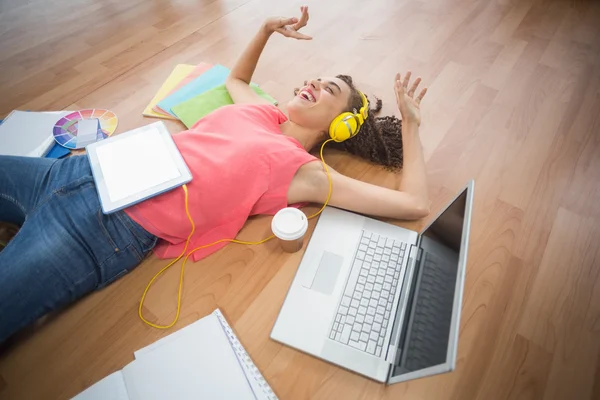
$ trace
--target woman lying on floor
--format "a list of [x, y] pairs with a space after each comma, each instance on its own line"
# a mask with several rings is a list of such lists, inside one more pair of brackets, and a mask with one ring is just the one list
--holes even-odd
[[[396, 74], [394, 88], [402, 121], [393, 117], [375, 118], [349, 76], [325, 77], [308, 80], [287, 105], [289, 117], [255, 94], [249, 84], [263, 48], [274, 32], [296, 39], [310, 39], [297, 31], [308, 22], [308, 10], [303, 6], [301, 18], [270, 18], [265, 21], [236, 64], [227, 80], [227, 88], [236, 104], [219, 109], [201, 120], [191, 129], [173, 137], [193, 175], [189, 188], [189, 208], [197, 229], [190, 242], [191, 248], [225, 238], [234, 238], [250, 215], [274, 214], [282, 208], [306, 202], [323, 203], [329, 193], [329, 180], [321, 162], [308, 152], [330, 137], [330, 125], [343, 111], [356, 114], [355, 122], [364, 119], [357, 136], [335, 146], [393, 170], [403, 168], [402, 183], [396, 191], [349, 178], [330, 169], [333, 189], [329, 205], [365, 214], [402, 219], [419, 219], [429, 214], [425, 166], [419, 136], [420, 115], [419, 106], [426, 89], [415, 95], [420, 79], [410, 82], [410, 71], [402, 78]], [[47, 313], [72, 302], [92, 291], [104, 287], [136, 267], [152, 249], [160, 258], [173, 258], [181, 253], [190, 232], [190, 223], [185, 211], [183, 190], [174, 190], [147, 200], [123, 211], [107, 215], [102, 213], [87, 156], [76, 156], [61, 160], [0, 156], [0, 220], [18, 224], [22, 228], [0, 254], [0, 342]], [[196, 260], [224, 247], [223, 243], [194, 253]], [[382, 108], [379, 102], [373, 111]]]

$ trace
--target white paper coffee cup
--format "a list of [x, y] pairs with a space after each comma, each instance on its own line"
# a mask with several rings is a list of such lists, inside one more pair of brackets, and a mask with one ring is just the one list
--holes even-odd
[[279, 240], [281, 246], [284, 251], [291, 253], [299, 251], [303, 245], [303, 239], [308, 227], [308, 220], [305, 214], [296, 208], [288, 207], [282, 209], [276, 213], [272, 221], [272, 231]]

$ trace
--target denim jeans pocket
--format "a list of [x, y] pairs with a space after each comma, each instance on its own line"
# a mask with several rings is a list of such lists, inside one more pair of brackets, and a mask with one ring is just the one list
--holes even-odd
[[132, 270], [137, 267], [156, 244], [157, 238], [146, 231], [140, 226], [128, 217], [126, 213], [122, 211], [118, 211], [108, 215], [103, 214], [100, 208], [98, 211], [98, 221], [107, 239], [116, 245], [113, 252], [101, 263], [98, 269], [98, 289], [102, 288], [111, 283]]
[[115, 281], [124, 275], [135, 269], [140, 262], [141, 258], [139, 253], [132, 244], [131, 244], [115, 252], [102, 263], [98, 268], [98, 284], [97, 289], [100, 289]]
[[98, 196], [92, 176], [84, 176], [66, 184], [55, 191], [57, 212], [68, 216], [71, 224], [75, 225], [77, 229], [71, 229], [71, 234], [79, 237], [95, 260], [97, 265], [101, 264], [115, 252], [119, 251], [130, 243], [112, 234], [115, 230], [106, 222], [111, 222], [102, 213]]
[[132, 237], [136, 240], [143, 257], [154, 248], [159, 238], [148, 232], [136, 222], [132, 219], [123, 211], [120, 211], [114, 214], [120, 221], [123, 226], [131, 233]]
[[[136, 238], [122, 221], [115, 213], [106, 215], [102, 211], [96, 188], [92, 176], [85, 176], [67, 184], [55, 192], [60, 201], [60, 205], [64, 205], [61, 211], [69, 215], [70, 220], [77, 228], [72, 230], [86, 246], [88, 253], [94, 257], [97, 267], [101, 269], [99, 273], [99, 282], [101, 283], [136, 265], [142, 260], [144, 253]], [[116, 264], [114, 260], [120, 260], [124, 263], [122, 267]], [[70, 207], [66, 208], [67, 203]]]

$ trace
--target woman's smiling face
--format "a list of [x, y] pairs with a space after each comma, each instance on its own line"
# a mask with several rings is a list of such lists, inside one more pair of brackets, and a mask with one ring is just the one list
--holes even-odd
[[341, 79], [334, 77], [325, 77], [306, 81], [304, 86], [298, 90], [296, 96], [288, 103], [287, 108], [290, 120], [299, 125], [307, 128], [319, 130], [321, 132], [327, 132], [331, 123], [337, 116], [346, 111], [351, 93], [350, 87]]

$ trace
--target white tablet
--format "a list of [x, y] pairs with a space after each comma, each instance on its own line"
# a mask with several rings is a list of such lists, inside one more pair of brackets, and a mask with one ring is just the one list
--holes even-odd
[[169, 132], [163, 122], [156, 122], [112, 137], [108, 139], [90, 144], [86, 148], [103, 211], [106, 214], [117, 211], [180, 186], [191, 181], [192, 176], [182, 156], [176, 146]]

